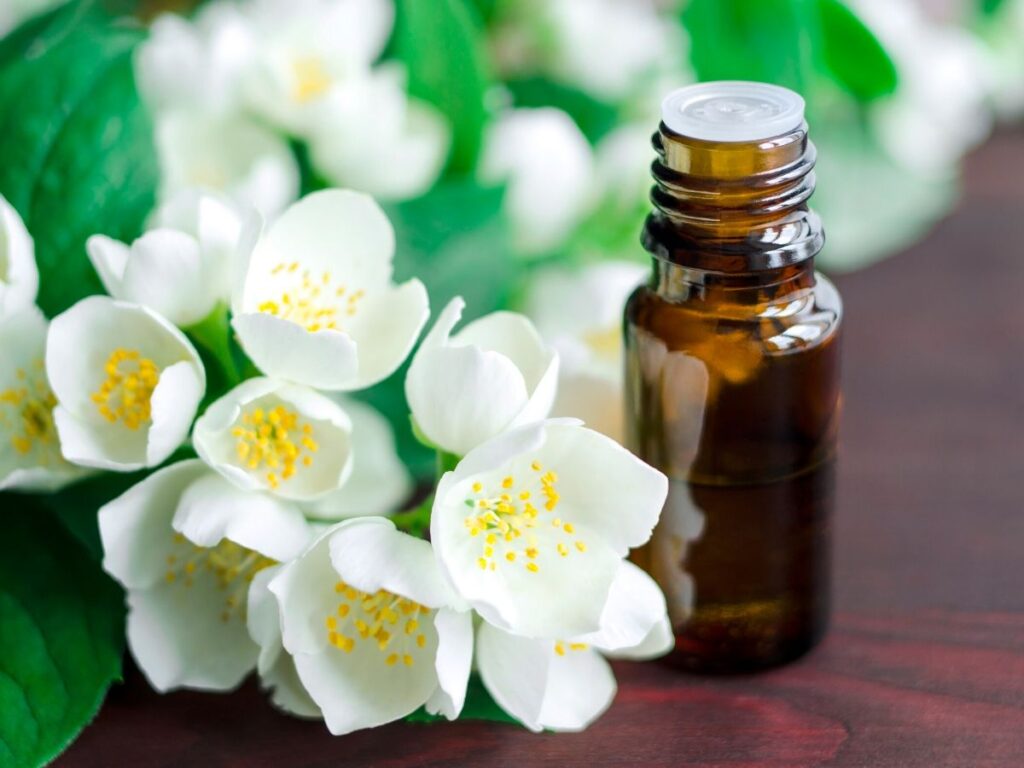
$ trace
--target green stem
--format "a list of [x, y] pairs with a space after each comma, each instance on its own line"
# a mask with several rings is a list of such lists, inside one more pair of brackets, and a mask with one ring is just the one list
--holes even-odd
[[185, 329], [189, 336], [206, 349], [217, 360], [225, 374], [231, 386], [236, 385], [242, 381], [242, 377], [235, 363], [230, 346], [230, 327], [228, 309], [225, 305], [219, 304], [208, 316], [198, 323]]
[[425, 534], [429, 531], [434, 496], [432, 492], [421, 504], [409, 510], [395, 514], [390, 518], [397, 528], [419, 538], [425, 538]]

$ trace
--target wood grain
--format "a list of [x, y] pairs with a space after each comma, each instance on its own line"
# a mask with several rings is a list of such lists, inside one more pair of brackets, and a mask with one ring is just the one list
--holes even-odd
[[837, 282], [846, 300], [845, 413], [836, 526], [835, 615], [832, 631], [819, 649], [794, 665], [758, 676], [717, 679], [682, 675], [658, 665], [619, 664], [620, 696], [606, 717], [582, 735], [535, 735], [506, 725], [464, 722], [433, 726], [402, 724], [332, 739], [320, 724], [291, 720], [273, 711], [251, 681], [232, 695], [182, 693], [158, 697], [131, 668], [125, 684], [112, 691], [99, 718], [57, 764], [74, 768], [109, 766], [337, 766], [564, 765], [729, 766], [1024, 766], [1024, 590], [1021, 577], [1024, 522], [1024, 135], [1000, 135], [968, 161], [965, 198], [955, 214], [910, 252]]

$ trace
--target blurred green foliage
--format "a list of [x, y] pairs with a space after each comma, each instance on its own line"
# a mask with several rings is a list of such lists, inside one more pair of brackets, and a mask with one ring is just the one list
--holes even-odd
[[37, 19], [0, 42], [0, 112], [8, 118], [0, 150], [0, 191], [21, 215], [35, 240], [36, 257], [42, 276], [38, 303], [51, 317], [84, 296], [103, 290], [86, 256], [83, 244], [89, 235], [99, 232], [128, 241], [141, 233], [144, 220], [152, 208], [158, 175], [151, 122], [136, 93], [131, 53], [144, 34], [141, 27], [112, 22], [89, 2], [72, 3]]
[[734, 79], [760, 80], [792, 88], [806, 95], [812, 93], [817, 81], [826, 77], [859, 101], [866, 102], [892, 93], [897, 85], [897, 72], [894, 64], [879, 42], [858, 18], [840, 0], [689, 0], [682, 14], [683, 23], [691, 31], [691, 60], [699, 80]]
[[109, 685], [120, 677], [124, 614], [122, 591], [103, 573], [78, 542], [31, 497], [1, 496], [4, 507], [4, 532], [0, 568], [0, 764], [14, 768], [39, 766], [55, 758], [97, 711]]
[[472, 174], [480, 152], [487, 118], [486, 94], [490, 81], [486, 52], [483, 46], [481, 23], [475, 7], [466, 0], [397, 0], [395, 27], [390, 45], [390, 55], [406, 65], [409, 79], [408, 86], [410, 94], [432, 104], [448, 117], [452, 128], [452, 145], [448, 168], [456, 174]]

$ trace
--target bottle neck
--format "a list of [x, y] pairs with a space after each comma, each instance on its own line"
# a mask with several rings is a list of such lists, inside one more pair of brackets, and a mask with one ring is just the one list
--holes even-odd
[[819, 217], [807, 206], [815, 185], [814, 165], [817, 151], [807, 135], [806, 124], [787, 134], [759, 142], [707, 142], [677, 135], [662, 124], [652, 140], [658, 156], [651, 168], [655, 183], [651, 194], [654, 210], [647, 219], [642, 239], [645, 248], [661, 261], [707, 273], [738, 274], [778, 270], [813, 259], [825, 242]]

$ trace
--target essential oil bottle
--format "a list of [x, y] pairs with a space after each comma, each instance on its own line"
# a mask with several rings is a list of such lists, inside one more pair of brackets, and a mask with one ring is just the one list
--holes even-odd
[[834, 285], [814, 271], [814, 259], [825, 243], [821, 221], [807, 204], [815, 186], [815, 147], [809, 140], [802, 97], [786, 89], [759, 83], [717, 82], [687, 87], [668, 95], [654, 145], [652, 211], [641, 238], [654, 263], [650, 281], [633, 292], [625, 311], [627, 437], [632, 451], [670, 477], [669, 498], [651, 542], [633, 556], [664, 588], [676, 636], [675, 663], [704, 672], [747, 672], [783, 663], [807, 652], [822, 636], [828, 622], [831, 530], [837, 426], [840, 408], [839, 351], [842, 304]]

